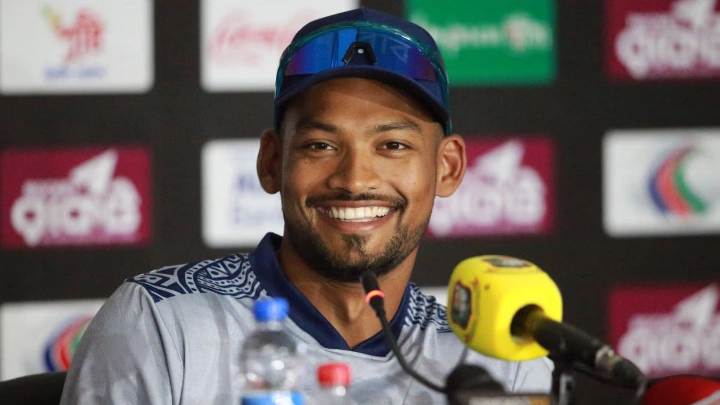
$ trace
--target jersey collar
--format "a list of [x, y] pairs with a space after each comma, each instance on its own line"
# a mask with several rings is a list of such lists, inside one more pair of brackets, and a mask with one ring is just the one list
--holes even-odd
[[[272, 297], [282, 297], [288, 300], [289, 308], [288, 314], [291, 320], [306, 332], [312, 336], [324, 347], [330, 349], [351, 350], [341, 335], [332, 325], [289, 280], [282, 269], [275, 253], [280, 247], [282, 237], [273, 233], [267, 233], [253, 253], [249, 257], [252, 269], [263, 289]], [[381, 331], [361, 343], [351, 351], [376, 356], [385, 356], [391, 351]], [[408, 308], [410, 295], [410, 288], [408, 284], [405, 289], [401, 303], [393, 319], [389, 321], [390, 328], [396, 340], [399, 337]]]

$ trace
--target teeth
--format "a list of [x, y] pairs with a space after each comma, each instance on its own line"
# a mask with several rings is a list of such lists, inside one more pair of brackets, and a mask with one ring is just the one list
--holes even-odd
[[335, 219], [353, 221], [369, 221], [377, 218], [386, 216], [391, 209], [387, 207], [371, 206], [366, 207], [359, 207], [355, 208], [349, 207], [343, 207], [317, 208], [319, 211]]

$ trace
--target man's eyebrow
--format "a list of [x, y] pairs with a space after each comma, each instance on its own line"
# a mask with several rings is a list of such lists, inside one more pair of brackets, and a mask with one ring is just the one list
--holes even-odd
[[310, 117], [306, 117], [301, 119], [296, 123], [295, 128], [296, 131], [303, 131], [318, 130], [335, 134], [336, 134], [342, 131], [336, 126], [330, 123], [324, 122]]
[[399, 120], [375, 125], [370, 128], [366, 131], [367, 134], [387, 132], [397, 130], [410, 130], [419, 134], [422, 134], [422, 130], [419, 124], [411, 120], [407, 119], [401, 119]]
[[[404, 118], [398, 120], [374, 125], [368, 128], [365, 132], [368, 135], [399, 130], [409, 130], [418, 134], [422, 134], [422, 130], [419, 124], [409, 119]], [[306, 131], [317, 130], [334, 134], [338, 134], [344, 131], [332, 123], [321, 121], [311, 117], [300, 118], [295, 125], [295, 131], [299, 132]]]

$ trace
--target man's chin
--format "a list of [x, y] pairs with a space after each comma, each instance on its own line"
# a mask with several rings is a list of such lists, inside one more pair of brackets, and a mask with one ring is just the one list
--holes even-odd
[[296, 226], [286, 220], [285, 236], [290, 240], [295, 250], [308, 265], [318, 273], [331, 280], [339, 282], [358, 282], [361, 274], [369, 270], [381, 277], [393, 271], [416, 249], [427, 226], [427, 221], [421, 226], [412, 230], [405, 226], [397, 226], [392, 233], [380, 232], [335, 233], [321, 227], [315, 228], [308, 226]]

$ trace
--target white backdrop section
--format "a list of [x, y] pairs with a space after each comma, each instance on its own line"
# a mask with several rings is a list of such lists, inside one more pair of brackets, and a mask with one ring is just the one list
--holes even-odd
[[239, 247], [254, 247], [268, 231], [282, 235], [284, 225], [279, 194], [269, 195], [261, 188], [256, 171], [256, 163], [259, 146], [259, 139], [244, 139], [242, 140], [213, 140], [206, 143], [202, 150], [202, 228], [203, 240], [209, 247], [216, 248]]
[[295, 33], [306, 23], [321, 17], [358, 7], [358, 0], [201, 0], [201, 82], [204, 89], [210, 92], [235, 91], [273, 91], [278, 61], [283, 51], [290, 43]]
[[154, 80], [153, 2], [149, 0], [106, 0], [89, 2], [85, 0], [0, 0], [0, 92], [8, 94], [33, 93], [71, 94], [78, 93], [137, 93], [149, 90]]
[[75, 300], [71, 301], [51, 301], [20, 303], [5, 303], [0, 306], [0, 381], [25, 375], [65, 369], [75, 350], [75, 346], [84, 331], [86, 325], [103, 304], [104, 300]]
[[447, 307], [448, 297], [448, 286], [427, 286], [425, 287], [420, 287], [421, 291], [426, 295], [431, 295], [436, 297], [437, 302]]
[[720, 129], [689, 129], [618, 130], [609, 132], [604, 138], [603, 151], [604, 182], [603, 205], [604, 226], [607, 233], [616, 237], [720, 233]]

